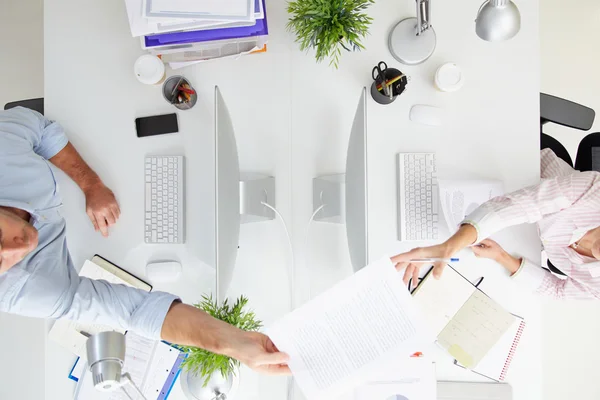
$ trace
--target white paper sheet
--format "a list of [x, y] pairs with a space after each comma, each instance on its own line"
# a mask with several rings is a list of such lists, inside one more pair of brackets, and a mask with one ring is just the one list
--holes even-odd
[[254, 0], [147, 0], [150, 4], [150, 11], [157, 14], [182, 13], [212, 15], [221, 15], [246, 16], [249, 8], [253, 10]]
[[414, 400], [436, 400], [437, 390], [436, 370], [435, 365], [432, 360], [426, 357], [420, 357], [418, 358], [411, 358], [395, 361], [382, 367], [381, 372], [376, 375], [375, 379], [371, 380], [364, 385], [357, 388], [354, 395], [355, 400], [401, 400], [405, 399]]
[[308, 399], [335, 398], [348, 392], [364, 382], [384, 364], [398, 358], [405, 358], [432, 341], [432, 335], [426, 334], [412, 299], [390, 260], [386, 259], [371, 264], [286, 316], [268, 329], [268, 334], [279, 349], [290, 354], [290, 367], [298, 384]]
[[504, 194], [503, 182], [496, 180], [450, 180], [438, 179], [438, 183], [440, 194], [440, 201], [443, 214], [448, 227], [451, 233], [455, 232], [464, 218], [482, 204], [493, 198]]

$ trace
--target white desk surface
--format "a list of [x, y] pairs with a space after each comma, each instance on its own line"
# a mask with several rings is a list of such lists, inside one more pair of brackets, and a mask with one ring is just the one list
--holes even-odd
[[[155, 285], [155, 289], [172, 291], [192, 303], [211, 288], [213, 235], [213, 87], [219, 84], [233, 118], [242, 170], [272, 174], [277, 180], [277, 206], [290, 225], [296, 252], [296, 276], [298, 300], [303, 301], [351, 273], [344, 226], [312, 223], [307, 244], [307, 222], [312, 212], [312, 177], [344, 171], [347, 142], [361, 87], [371, 85], [371, 68], [381, 59], [411, 76], [410, 89], [391, 105], [381, 106], [368, 98], [368, 150], [370, 257], [377, 258], [416, 246], [396, 240], [396, 214], [395, 153], [402, 151], [436, 151], [439, 177], [503, 179], [509, 191], [534, 183], [539, 179], [539, 67], [538, 0], [519, 2], [523, 27], [516, 39], [493, 45], [476, 38], [473, 21], [481, 0], [435, 2], [432, 17], [439, 41], [433, 57], [421, 66], [407, 67], [394, 61], [387, 49], [387, 33], [398, 20], [415, 14], [413, 0], [380, 0], [368, 10], [374, 21], [363, 52], [343, 55], [339, 71], [313, 61], [313, 55], [300, 52], [286, 28], [286, 2], [268, 0], [270, 38], [267, 54], [206, 63], [182, 70], [199, 92], [199, 102], [192, 111], [179, 112], [180, 134], [138, 140], [135, 134], [134, 118], [177, 111], [162, 99], [160, 88], [139, 84], [132, 73], [134, 60], [141, 54], [139, 40], [130, 37], [123, 1], [45, 0], [45, 83], [46, 115], [61, 122], [75, 146], [119, 198], [123, 216], [107, 240], [94, 232], [84, 210], [83, 196], [69, 180], [60, 175], [70, 251], [77, 266], [98, 253], [143, 277], [147, 260], [179, 259], [184, 265], [184, 277], [173, 285]], [[256, 313], [268, 324], [289, 310], [287, 266], [291, 258], [281, 224], [274, 221], [242, 226], [237, 267], [229, 295], [247, 294]], [[148, 154], [185, 154], [187, 161], [187, 244], [176, 246], [148, 246], [143, 244], [143, 157]], [[491, 263], [477, 268], [462, 267], [471, 279], [485, 275], [484, 290], [529, 322], [508, 378], [517, 400], [541, 399], [540, 311], [536, 300], [514, 288], [499, 266]], [[75, 358], [48, 340], [46, 363], [46, 398], [70, 398], [75, 385], [66, 377]], [[244, 368], [239, 399], [285, 399], [285, 379], [261, 377]], [[496, 237], [508, 249], [538, 261], [540, 245], [533, 227], [518, 227]], [[448, 60], [459, 64], [466, 75], [466, 83], [458, 93], [437, 93], [432, 84], [434, 70]], [[441, 129], [410, 123], [407, 114], [414, 103], [442, 106], [454, 117]], [[436, 352], [439, 379], [482, 380], [478, 376], [451, 365], [449, 356]], [[184, 399], [178, 384], [170, 396], [175, 400]]]

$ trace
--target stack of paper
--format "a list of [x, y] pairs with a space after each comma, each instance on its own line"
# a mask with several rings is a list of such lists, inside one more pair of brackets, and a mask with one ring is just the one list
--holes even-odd
[[141, 38], [142, 48], [158, 56], [168, 56], [167, 63], [174, 63], [174, 67], [186, 66], [191, 62], [197, 62], [211, 59], [243, 55], [254, 52], [265, 51], [268, 32], [264, 0], [125, 0], [132, 36]]

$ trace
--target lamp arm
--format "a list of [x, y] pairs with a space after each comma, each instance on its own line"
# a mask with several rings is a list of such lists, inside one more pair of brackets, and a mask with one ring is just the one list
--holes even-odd
[[416, 31], [417, 37], [426, 31], [431, 28], [431, 0], [416, 0], [417, 12], [417, 24]]

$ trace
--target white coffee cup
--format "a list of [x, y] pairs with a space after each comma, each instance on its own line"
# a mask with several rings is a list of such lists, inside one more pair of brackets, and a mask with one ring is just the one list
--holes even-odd
[[464, 76], [461, 69], [454, 63], [446, 63], [438, 68], [435, 74], [435, 84], [437, 88], [441, 91], [446, 92], [454, 92], [460, 89], [464, 82]]
[[166, 76], [165, 67], [162, 60], [155, 56], [147, 54], [139, 57], [134, 64], [134, 72], [138, 80], [142, 83], [150, 85], [157, 85], [163, 82]]

